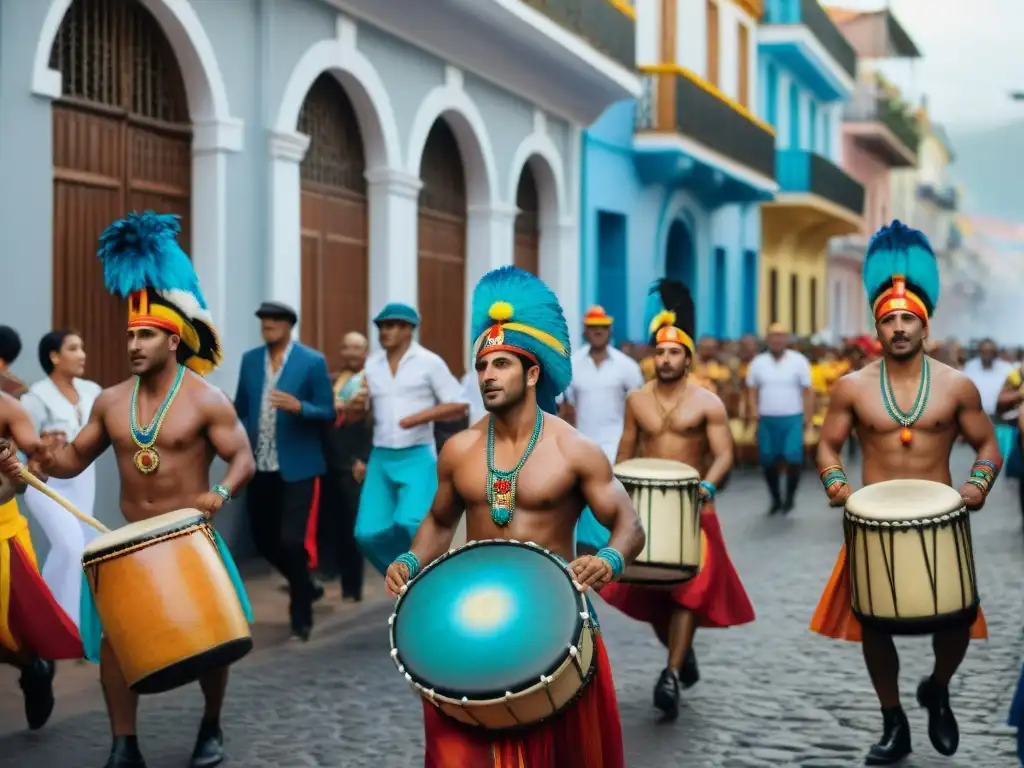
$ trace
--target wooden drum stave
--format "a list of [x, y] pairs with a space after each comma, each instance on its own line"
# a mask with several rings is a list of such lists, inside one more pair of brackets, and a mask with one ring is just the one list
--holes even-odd
[[979, 604], [969, 514], [958, 491], [941, 483], [909, 479], [886, 481], [861, 488], [848, 499], [844, 516], [844, 527], [849, 563], [853, 613], [864, 626], [897, 635], [929, 634], [949, 628], [972, 624], [977, 618]]
[[94, 539], [85, 549], [82, 562], [103, 629], [129, 686], [139, 694], [159, 693], [193, 682], [212, 670], [238, 661], [254, 647], [249, 626], [233, 582], [223, 563], [215, 538], [207, 518], [196, 509], [185, 509], [131, 524]]
[[646, 535], [645, 548], [625, 570], [620, 580], [627, 583], [654, 585], [669, 585], [681, 583], [693, 578], [700, 568], [702, 551], [700, 476], [696, 469], [680, 462], [660, 459], [640, 458], [625, 461], [615, 466], [614, 472], [629, 494], [642, 522]]
[[[507, 540], [473, 541], [438, 558], [408, 584], [389, 620], [392, 659], [413, 690], [451, 720], [486, 730], [508, 730], [535, 725], [560, 713], [576, 701], [594, 675], [596, 644], [594, 625], [586, 599], [575, 587], [563, 561], [556, 555], [534, 544]], [[525, 633], [531, 642], [520, 642]]]

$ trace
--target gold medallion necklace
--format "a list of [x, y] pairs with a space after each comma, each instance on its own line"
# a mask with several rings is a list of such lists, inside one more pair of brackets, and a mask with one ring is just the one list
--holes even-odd
[[150, 422], [145, 428], [139, 424], [138, 403], [141, 379], [137, 376], [132, 396], [130, 412], [130, 431], [132, 439], [138, 448], [133, 458], [137, 470], [143, 474], [150, 474], [156, 471], [160, 463], [160, 455], [154, 446], [163, 423], [171, 405], [179, 391], [184, 377], [185, 367], [179, 364], [174, 383]]

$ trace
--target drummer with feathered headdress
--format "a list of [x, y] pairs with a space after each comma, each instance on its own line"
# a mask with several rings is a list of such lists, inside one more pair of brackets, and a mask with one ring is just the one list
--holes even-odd
[[[46, 458], [39, 467], [53, 477], [70, 478], [78, 474], [113, 445], [121, 485], [120, 510], [129, 523], [141, 523], [160, 515], [192, 507], [211, 516], [241, 490], [254, 474], [255, 465], [250, 445], [229, 398], [202, 378], [221, 362], [221, 345], [191, 262], [178, 243], [179, 218], [150, 212], [132, 213], [110, 225], [101, 235], [98, 253], [109, 293], [128, 301], [127, 354], [131, 378], [103, 391], [94, 405], [90, 419], [71, 444]], [[101, 628], [87, 573], [82, 595], [81, 632], [87, 658], [100, 663], [100, 673], [114, 734], [110, 766], [143, 764], [135, 732], [137, 697], [129, 689]], [[193, 754], [193, 765], [216, 765], [225, 757], [219, 717], [227, 681], [226, 667], [202, 678], [206, 709]], [[215, 540], [243, 608], [251, 622], [251, 612], [242, 582], [224, 542], [214, 533]], [[210, 487], [208, 474], [215, 455], [228, 465], [220, 482]], [[9, 476], [18, 473], [16, 458], [4, 450], [0, 454], [0, 471]], [[190, 595], [184, 590], [178, 599], [186, 602]]]
[[[871, 237], [865, 256], [862, 278], [882, 352], [881, 358], [841, 378], [834, 389], [820, 435], [817, 458], [822, 483], [832, 506], [844, 506], [853, 491], [842, 465], [841, 452], [845, 441], [855, 429], [863, 452], [862, 474], [864, 486], [890, 480], [924, 480], [955, 487], [949, 468], [952, 448], [960, 436], [976, 450], [976, 461], [958, 491], [967, 509], [981, 509], [1003, 462], [993, 428], [974, 383], [957, 370], [928, 357], [924, 348], [940, 293], [939, 269], [931, 245], [922, 233], [895, 220]], [[868, 765], [885, 765], [898, 761], [911, 752], [910, 727], [901, 705], [898, 682], [899, 658], [891, 637], [879, 629], [862, 626], [853, 613], [847, 549], [843, 546], [830, 580], [813, 616], [810, 629], [828, 637], [863, 643], [866, 664], [882, 709], [883, 731], [881, 739], [868, 750]], [[917, 702], [928, 711], [930, 740], [939, 753], [952, 756], [959, 744], [959, 730], [950, 704], [949, 683], [967, 651], [969, 640], [988, 637], [984, 619], [979, 609], [975, 622], [934, 633], [935, 668], [917, 689]], [[927, 498], [920, 498], [922, 516], [935, 512]], [[897, 579], [905, 577], [906, 564], [893, 563]], [[921, 584], [921, 590], [935, 589], [935, 585]]]
[[[472, 304], [473, 357], [487, 417], [447, 441], [438, 460], [438, 493], [408, 552], [400, 556], [387, 571], [387, 589], [395, 595], [425, 566], [448, 550], [465, 508], [467, 540], [506, 539], [534, 542], [564, 559], [582, 589], [600, 588], [617, 578], [643, 547], [644, 537], [638, 517], [601, 448], [556, 416], [556, 399], [570, 383], [572, 372], [568, 327], [556, 296], [538, 277], [512, 266], [486, 273], [475, 288]], [[502, 765], [555, 766], [562, 768], [623, 768], [624, 762], [620, 722], [607, 654], [598, 634], [595, 675], [578, 701], [557, 718], [509, 736], [477, 735], [449, 722], [432, 706], [424, 704], [428, 768]], [[610, 544], [595, 555], [575, 558], [574, 527], [585, 504], [612, 533]]]
[[655, 351], [655, 379], [627, 399], [625, 425], [616, 460], [617, 464], [636, 458], [676, 460], [690, 466], [700, 474], [703, 508], [701, 512], [702, 562], [698, 574], [689, 581], [669, 589], [622, 583], [612, 584], [601, 593], [605, 600], [633, 618], [650, 623], [667, 650], [667, 663], [654, 688], [654, 704], [671, 718], [678, 714], [682, 691], [699, 681], [697, 662], [692, 650], [692, 640], [697, 627], [722, 628], [753, 622], [754, 610], [729, 556], [714, 506], [718, 488], [733, 467], [734, 449], [725, 406], [715, 393], [688, 378], [698, 351], [694, 342], [695, 314], [693, 298], [684, 283], [666, 279], [654, 282], [647, 293], [645, 325]]

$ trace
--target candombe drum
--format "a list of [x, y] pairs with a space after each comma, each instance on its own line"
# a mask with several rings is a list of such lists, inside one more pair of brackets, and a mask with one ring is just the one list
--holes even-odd
[[897, 635], [928, 634], [976, 621], [979, 603], [973, 555], [969, 514], [958, 491], [941, 483], [909, 479], [887, 481], [867, 486], [853, 493], [846, 503], [844, 523], [851, 584], [853, 613], [864, 626]]
[[595, 631], [585, 597], [576, 588], [560, 557], [532, 543], [503, 540], [473, 541], [440, 557], [409, 582], [390, 619], [391, 656], [398, 669], [418, 694], [444, 715], [463, 724], [489, 730], [502, 730], [533, 725], [556, 715], [574, 702], [594, 675]]
[[692, 578], [699, 569], [702, 555], [700, 476], [696, 469], [680, 462], [660, 459], [640, 458], [626, 461], [614, 466], [614, 473], [629, 494], [642, 522], [646, 535], [645, 547], [633, 563], [626, 568], [620, 580], [624, 582], [653, 585], [682, 583]]
[[163, 692], [193, 682], [211, 670], [234, 663], [247, 654], [253, 647], [250, 629], [234, 585], [224, 565], [207, 518], [196, 509], [184, 509], [128, 525], [96, 538], [86, 547], [82, 562], [106, 639], [111, 646], [129, 686], [137, 693], [146, 694]]

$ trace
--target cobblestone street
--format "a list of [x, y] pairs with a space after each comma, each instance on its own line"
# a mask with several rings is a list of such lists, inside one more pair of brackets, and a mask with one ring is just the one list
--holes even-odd
[[[665, 657], [651, 630], [598, 603], [614, 667], [630, 768], [743, 768], [758, 766], [840, 767], [862, 765], [864, 751], [879, 735], [880, 717], [857, 645], [825, 640], [807, 631], [807, 624], [842, 543], [838, 512], [825, 508], [814, 474], [806, 474], [799, 509], [787, 518], [767, 518], [758, 476], [744, 472], [723, 492], [719, 510], [731, 552], [759, 613], [752, 626], [732, 630], [698, 632], [696, 643], [703, 681], [687, 694], [685, 712], [675, 724], [660, 724], [651, 705], [651, 689]], [[420, 705], [397, 674], [387, 655], [386, 606], [379, 604], [341, 627], [326, 628], [308, 646], [266, 645], [234, 671], [225, 721], [231, 767], [244, 768], [321, 766], [340, 768], [412, 768], [422, 765]], [[961, 750], [954, 759], [938, 758], [928, 742], [924, 715], [912, 700], [917, 680], [930, 669], [931, 649], [925, 638], [898, 641], [903, 656], [902, 685], [917, 752], [905, 766], [1012, 767], [1014, 741], [1004, 722], [1020, 662], [1022, 618], [1021, 572], [1024, 567], [1024, 537], [1013, 484], [998, 484], [986, 509], [974, 518], [974, 547], [991, 640], [973, 645], [954, 685], [953, 702], [962, 730]], [[110, 744], [99, 689], [91, 681], [66, 694], [49, 726], [37, 734], [22, 733], [16, 679], [5, 671], [0, 681], [7, 693], [0, 715], [0, 766], [43, 768], [101, 768]], [[177, 768], [186, 765], [200, 712], [199, 689], [191, 688], [144, 701], [140, 738], [150, 768]], [[77, 679], [95, 672], [66, 664], [59, 673]], [[969, 454], [958, 452], [956, 477], [963, 477], [970, 463]], [[279, 617], [261, 612], [263, 622]]]

